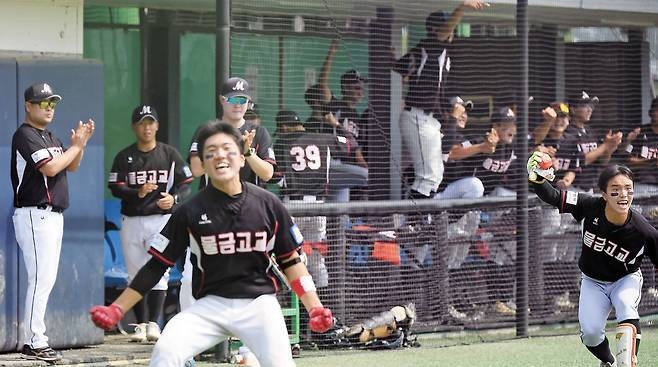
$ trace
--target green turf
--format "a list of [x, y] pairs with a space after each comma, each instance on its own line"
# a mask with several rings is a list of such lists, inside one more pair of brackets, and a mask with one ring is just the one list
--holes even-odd
[[[382, 367], [421, 366], [510, 367], [567, 367], [598, 366], [598, 362], [589, 353], [581, 343], [577, 334], [563, 336], [541, 337], [447, 347], [433, 347], [444, 342], [435, 340], [430, 336], [421, 337], [422, 347], [389, 351], [335, 351], [303, 352], [302, 357], [296, 360], [298, 367], [330, 367], [347, 366], [351, 367], [372, 366]], [[646, 328], [642, 333], [643, 338], [639, 357], [640, 367], [658, 366], [658, 328]]]

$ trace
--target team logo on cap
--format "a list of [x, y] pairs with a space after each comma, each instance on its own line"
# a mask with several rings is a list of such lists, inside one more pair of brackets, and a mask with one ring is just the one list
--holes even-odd
[[245, 91], [244, 82], [240, 80], [241, 81], [237, 81], [234, 87], [232, 87], [232, 90], [237, 91]]
[[146, 114], [150, 114], [152, 113], [151, 108], [151, 106], [146, 105], [142, 107], [141, 113], [142, 115]]
[[44, 93], [53, 94], [52, 89], [48, 84], [44, 83], [43, 85], [43, 89], [39, 92]]

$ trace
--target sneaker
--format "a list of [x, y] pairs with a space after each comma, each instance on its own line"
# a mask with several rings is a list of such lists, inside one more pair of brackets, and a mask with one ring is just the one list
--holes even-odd
[[149, 322], [146, 326], [146, 331], [145, 336], [148, 341], [156, 342], [160, 339], [161, 332], [160, 328], [158, 324], [154, 322]]
[[146, 329], [146, 323], [140, 323], [136, 324], [131, 324], [129, 325], [134, 326], [134, 333], [130, 335], [130, 341], [135, 342], [143, 343], [147, 340]]
[[506, 316], [512, 316], [516, 314], [516, 311], [508, 306], [507, 304], [500, 301], [496, 301], [495, 306], [495, 311], [500, 314]]
[[[616, 359], [615, 361], [611, 363], [609, 362], [602, 362], [600, 363], [600, 367], [617, 367]], [[614, 356], [613, 357], [614, 359]]]
[[49, 362], [55, 362], [61, 360], [62, 356], [60, 352], [55, 351], [49, 346], [41, 348], [34, 349], [27, 345], [24, 345], [21, 352], [23, 358], [30, 360], [41, 360]]
[[453, 318], [459, 320], [463, 320], [467, 318], [467, 315], [464, 313], [457, 310], [454, 306], [450, 305], [449, 304], [448, 309], [449, 315]]

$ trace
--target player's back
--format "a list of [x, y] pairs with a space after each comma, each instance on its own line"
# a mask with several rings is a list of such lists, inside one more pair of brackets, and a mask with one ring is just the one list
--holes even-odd
[[285, 178], [283, 189], [285, 195], [293, 196], [310, 195], [321, 196], [327, 194], [329, 178], [329, 171], [332, 159], [340, 159], [348, 149], [346, 139], [329, 134], [302, 132], [292, 132], [279, 135], [276, 146], [277, 158], [280, 162]]

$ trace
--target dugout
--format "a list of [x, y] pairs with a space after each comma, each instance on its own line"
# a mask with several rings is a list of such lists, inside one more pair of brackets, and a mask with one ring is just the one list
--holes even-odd
[[50, 345], [56, 349], [102, 343], [104, 333], [89, 322], [88, 308], [103, 301], [103, 205], [102, 196], [104, 115], [103, 100], [103, 81], [102, 64], [92, 60], [68, 60], [49, 58], [0, 58], [0, 94], [3, 95], [0, 122], [3, 133], [0, 142], [2, 176], [0, 210], [2, 217], [0, 228], [0, 302], [0, 351], [13, 351], [21, 348], [22, 321], [26, 288], [26, 275], [20, 252], [14, 237], [12, 220], [13, 206], [13, 194], [9, 171], [12, 134], [24, 119], [23, 92], [30, 84], [47, 80], [63, 98], [57, 109], [56, 116], [49, 129], [68, 146], [71, 130], [78, 122], [91, 118], [95, 121], [96, 131], [86, 147], [83, 162], [78, 171], [68, 174], [70, 206], [64, 213], [64, 233], [57, 279], [50, 295], [45, 321]]

